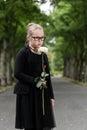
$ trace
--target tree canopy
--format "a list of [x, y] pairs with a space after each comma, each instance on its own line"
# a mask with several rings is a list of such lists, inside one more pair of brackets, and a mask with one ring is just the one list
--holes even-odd
[[[5, 79], [7, 79], [6, 76], [8, 70], [9, 70], [8, 74], [11, 75], [12, 73], [11, 71], [11, 60], [14, 59], [17, 52], [20, 47], [24, 46], [24, 45], [26, 41], [26, 28], [27, 24], [31, 22], [35, 22], [41, 24], [44, 28], [46, 25], [46, 24], [49, 20], [47, 15], [42, 12], [41, 13], [40, 7], [40, 3], [42, 3], [46, 1], [44, 0], [37, 1], [31, 0], [0, 0], [0, 43], [1, 61], [1, 84], [7, 84]], [[8, 67], [10, 67], [10, 68], [6, 69], [7, 64], [8, 62]], [[10, 72], [11, 74], [9, 74]], [[9, 77], [8, 75], [7, 77]], [[3, 80], [3, 83], [2, 82]]]
[[[54, 9], [50, 16], [52, 20], [53, 27], [52, 28], [53, 31], [50, 32], [53, 34], [50, 34], [54, 36], [52, 37], [55, 37], [56, 44], [55, 45], [55, 51], [56, 57], [60, 54], [58, 53], [61, 52], [61, 56], [60, 61], [62, 57], [63, 58], [64, 64], [64, 75], [78, 80], [82, 80], [83, 75], [84, 73], [84, 77], [86, 76], [85, 80], [87, 78], [86, 74], [87, 58], [87, 36], [86, 38], [87, 30], [87, 9], [86, 11], [87, 5], [87, 0], [83, 1], [83, 0], [78, 1], [78, 0], [75, 1], [71, 0], [53, 0], [51, 1], [55, 8]], [[59, 62], [59, 59], [56, 58], [56, 61], [55, 63]], [[61, 40], [57, 40], [61, 37], [62, 37]], [[58, 65], [57, 68], [58, 70]]]
[[13, 72], [13, 62], [16, 54], [20, 47], [24, 46], [24, 45], [26, 41], [26, 25], [31, 22], [35, 22], [38, 23], [44, 27], [46, 38], [45, 44], [50, 47], [49, 60], [51, 64], [51, 70], [54, 71], [58, 71], [62, 70], [65, 77], [66, 76], [72, 78], [76, 80], [87, 81], [87, 35], [86, 37], [87, 31], [87, 0], [79, 0], [81, 1], [75, 0], [76, 1], [70, 0], [52, 0], [50, 1], [52, 6], [54, 7], [52, 12], [51, 12], [49, 16], [44, 13], [40, 11], [40, 5], [48, 1], [45, 0], [0, 0], [0, 55], [1, 61], [0, 59], [1, 65], [1, 84], [6, 84], [6, 80], [7, 80], [8, 84], [11, 79]]

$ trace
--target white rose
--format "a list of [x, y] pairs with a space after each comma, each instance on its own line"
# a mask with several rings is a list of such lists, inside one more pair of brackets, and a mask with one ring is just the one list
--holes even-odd
[[38, 50], [38, 54], [39, 54], [43, 53], [41, 52], [48, 53], [48, 48], [46, 47], [40, 47]]

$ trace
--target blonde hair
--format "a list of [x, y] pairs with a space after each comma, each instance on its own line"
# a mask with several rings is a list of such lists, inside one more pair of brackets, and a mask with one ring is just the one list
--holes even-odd
[[29, 23], [27, 26], [27, 35], [30, 36], [32, 35], [35, 30], [39, 29], [43, 31], [42, 25], [41, 27], [39, 24], [33, 23]]

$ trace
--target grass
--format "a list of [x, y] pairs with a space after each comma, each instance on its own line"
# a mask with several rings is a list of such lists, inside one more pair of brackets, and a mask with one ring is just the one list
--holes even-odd
[[80, 85], [85, 86], [87, 87], [87, 82], [83, 82], [77, 81], [72, 81], [75, 83]]
[[54, 71], [50, 73], [52, 74], [50, 75], [61, 75], [59, 74], [63, 75], [63, 71]]
[[12, 88], [13, 88], [14, 84], [13, 82], [13, 84], [5, 86], [0, 86], [0, 93], [4, 92], [9, 89]]
[[74, 83], [77, 84], [84, 86], [86, 86], [87, 88], [87, 82], [84, 82], [72, 79], [65, 77], [64, 78], [68, 80], [69, 80], [69, 81]]

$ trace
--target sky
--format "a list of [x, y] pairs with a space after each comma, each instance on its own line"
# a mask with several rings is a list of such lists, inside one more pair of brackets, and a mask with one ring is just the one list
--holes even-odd
[[53, 8], [54, 7], [50, 6], [50, 0], [46, 0], [48, 1], [46, 3], [41, 5], [40, 7], [41, 11], [45, 12], [48, 16], [49, 15]]

